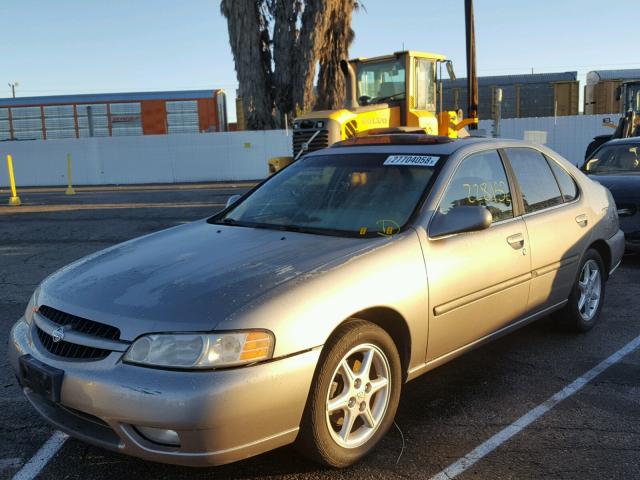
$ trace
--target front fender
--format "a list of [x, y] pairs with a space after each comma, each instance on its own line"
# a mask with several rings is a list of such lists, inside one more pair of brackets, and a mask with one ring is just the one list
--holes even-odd
[[411, 353], [409, 367], [425, 361], [428, 330], [428, 293], [425, 265], [418, 237], [414, 230], [409, 230], [386, 241], [378, 247], [353, 256], [338, 265], [305, 274], [270, 292], [269, 296], [243, 309], [242, 313], [222, 322], [216, 329], [231, 330], [239, 328], [264, 328], [273, 332], [276, 339], [274, 358], [285, 356], [323, 345], [338, 326], [359, 311], [375, 307], [385, 307], [396, 311], [405, 319], [411, 338]]

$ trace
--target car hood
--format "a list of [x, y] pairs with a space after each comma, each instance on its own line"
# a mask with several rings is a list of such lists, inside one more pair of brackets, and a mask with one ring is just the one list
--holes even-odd
[[609, 189], [616, 200], [633, 198], [640, 199], [640, 173], [631, 172], [624, 174], [593, 174], [588, 176], [593, 180], [596, 181]]
[[72, 263], [47, 278], [41, 286], [38, 302], [81, 317], [117, 326], [121, 331], [121, 338], [130, 340], [143, 333], [174, 331], [207, 331], [236, 311], [246, 306], [271, 290], [300, 277], [321, 272], [323, 267], [349, 258], [357, 252], [375, 247], [381, 240], [326, 236], [210, 224], [204, 220], [161, 231], [108, 248]]

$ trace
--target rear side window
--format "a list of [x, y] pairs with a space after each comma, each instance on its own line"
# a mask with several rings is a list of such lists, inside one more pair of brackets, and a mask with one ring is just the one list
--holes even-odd
[[510, 190], [507, 178], [501, 158], [496, 150], [472, 154], [464, 159], [451, 180], [442, 199], [439, 211], [444, 214], [459, 206], [468, 206], [481, 205], [486, 207], [491, 213], [493, 217], [493, 222], [509, 219], [514, 216]]
[[538, 151], [528, 148], [507, 148], [506, 152], [515, 174], [521, 190], [525, 209], [525, 213], [530, 213], [558, 205], [563, 203], [563, 199], [557, 182], [544, 156]]
[[567, 202], [573, 201], [577, 196], [577, 187], [572, 177], [561, 167], [557, 164], [554, 160], [547, 158], [549, 164], [552, 170], [559, 185], [564, 201]]

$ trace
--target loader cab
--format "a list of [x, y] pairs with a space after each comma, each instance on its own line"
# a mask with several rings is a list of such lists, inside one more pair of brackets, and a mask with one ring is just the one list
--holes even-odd
[[446, 62], [443, 56], [435, 54], [411, 51], [403, 51], [389, 55], [372, 58], [360, 58], [350, 61], [356, 75], [357, 98], [360, 107], [370, 107], [377, 105], [386, 104], [392, 109], [398, 109], [394, 116], [398, 119], [390, 124], [420, 127], [424, 127], [436, 121], [437, 97], [438, 83], [437, 78], [438, 64]]

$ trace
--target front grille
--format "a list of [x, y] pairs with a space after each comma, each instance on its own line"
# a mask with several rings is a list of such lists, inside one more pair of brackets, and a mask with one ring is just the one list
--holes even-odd
[[44, 305], [39, 307], [38, 312], [51, 321], [62, 326], [69, 326], [75, 331], [102, 338], [110, 340], [118, 340], [120, 336], [120, 332], [118, 328], [97, 322], [72, 315]]
[[52, 337], [38, 327], [36, 327], [38, 337], [44, 348], [54, 355], [66, 358], [70, 358], [90, 360], [98, 360], [106, 358], [111, 352], [107, 350], [70, 343], [65, 341], [53, 342]]
[[[303, 144], [309, 141], [318, 130], [313, 129], [303, 130], [295, 130], [293, 134], [293, 149], [294, 157], [297, 156], [301, 149]], [[309, 145], [307, 152], [318, 150], [329, 146], [329, 134], [328, 130], [324, 129], [318, 133]]]
[[[40, 306], [37, 312], [52, 322], [62, 326], [71, 328], [75, 331], [89, 335], [110, 340], [118, 340], [120, 336], [120, 331], [115, 327], [111, 326], [65, 313], [47, 306]], [[58, 342], [54, 342], [52, 336], [36, 326], [37, 335], [44, 348], [54, 355], [66, 358], [90, 360], [99, 360], [107, 357], [112, 351], [68, 342], [63, 340]]]

